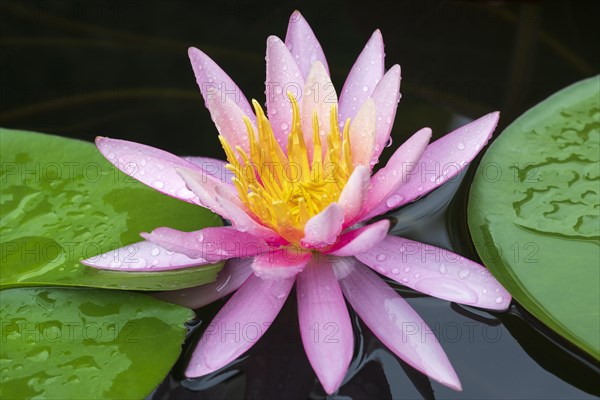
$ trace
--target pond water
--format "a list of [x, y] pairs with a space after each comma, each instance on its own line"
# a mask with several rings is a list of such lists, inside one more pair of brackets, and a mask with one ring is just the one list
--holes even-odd
[[[0, 3], [0, 31], [4, 73], [0, 75], [0, 126], [38, 131], [88, 140], [100, 135], [141, 142], [179, 154], [223, 157], [212, 122], [197, 90], [186, 53], [187, 46], [198, 46], [220, 63], [250, 97], [263, 99], [264, 47], [268, 34], [284, 35], [287, 19], [295, 7], [275, 2], [162, 1], [111, 3], [100, 1], [78, 2], [25, 1]], [[596, 20], [600, 10], [597, 2], [585, 2], [576, 7], [567, 2], [469, 2], [425, 1], [389, 2], [367, 8], [365, 2], [307, 1], [298, 6], [313, 27], [328, 57], [334, 83], [339, 90], [357, 54], [374, 29], [381, 28], [386, 46], [386, 67], [401, 63], [403, 74], [401, 101], [393, 131], [394, 145], [383, 154], [382, 163], [410, 133], [429, 125], [438, 137], [464, 122], [494, 110], [502, 111], [499, 131], [528, 108], [562, 87], [598, 73], [600, 61], [596, 40]], [[429, 380], [391, 354], [352, 313], [357, 346], [350, 371], [336, 398], [541, 399], [585, 399], [599, 396], [600, 367], [538, 323], [515, 303], [507, 313], [494, 314], [433, 299], [393, 284], [433, 329], [462, 381], [464, 392], [455, 392]], [[288, 399], [322, 398], [324, 393], [306, 360], [297, 328], [296, 306], [293, 294], [270, 330], [249, 353], [229, 367], [210, 376], [193, 380], [182, 380], [186, 353], [149, 399], [212, 399], [255, 398]], [[477, 260], [466, 225], [466, 200], [474, 168], [470, 169], [461, 183], [458, 179], [392, 215], [395, 234], [443, 247]], [[220, 301], [201, 310], [185, 349], [188, 354], [204, 327], [225, 301]]]

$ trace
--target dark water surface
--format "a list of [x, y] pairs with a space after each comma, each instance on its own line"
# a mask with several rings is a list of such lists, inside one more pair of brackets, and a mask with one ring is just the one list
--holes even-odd
[[[186, 54], [187, 46], [197, 46], [214, 58], [250, 97], [263, 98], [265, 40], [270, 33], [284, 37], [288, 16], [298, 7], [312, 25], [328, 57], [334, 83], [339, 92], [349, 68], [374, 29], [381, 28], [386, 46], [386, 68], [398, 62], [402, 67], [402, 97], [393, 132], [394, 145], [384, 152], [383, 162], [409, 134], [424, 126], [432, 127], [437, 137], [470, 119], [500, 109], [502, 128], [531, 106], [566, 85], [598, 73], [599, 59], [596, 24], [600, 9], [597, 2], [486, 2], [418, 1], [381, 3], [320, 1], [288, 5], [273, 1], [252, 2], [134, 1], [120, 2], [94, 1], [0, 1], [0, 49], [2, 56], [0, 80], [0, 127], [34, 130], [88, 140], [100, 135], [142, 142], [179, 154], [223, 157], [216, 133], [196, 86]], [[431, 381], [395, 357], [354, 317], [356, 348], [351, 370], [337, 398], [538, 399], [585, 399], [599, 396], [600, 368], [538, 323], [515, 303], [508, 313], [490, 313], [430, 298], [394, 284], [433, 329], [462, 381], [464, 392], [456, 392]], [[306, 359], [297, 328], [295, 296], [291, 296], [277, 320], [261, 341], [246, 355], [224, 370], [197, 380], [180, 380], [188, 354], [184, 354], [172, 373], [150, 398], [154, 399], [319, 398], [325, 396]], [[476, 260], [466, 225], [466, 200], [473, 167], [460, 185], [458, 180], [392, 215], [396, 224], [392, 233], [450, 249]], [[189, 337], [188, 353], [204, 327], [223, 304], [223, 300], [198, 311], [198, 325]]]

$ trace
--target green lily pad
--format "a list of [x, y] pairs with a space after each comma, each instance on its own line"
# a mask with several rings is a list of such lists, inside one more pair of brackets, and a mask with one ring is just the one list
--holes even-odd
[[146, 295], [128, 292], [92, 289], [20, 288], [0, 291], [0, 314], [2, 321], [2, 344], [0, 352], [0, 367], [1, 373], [0, 398], [13, 399], [51, 398], [56, 399], [141, 399], [148, 395], [164, 378], [178, 358], [187, 330], [184, 324], [195, 316], [191, 310], [163, 302]]
[[206, 209], [162, 195], [121, 172], [104, 159], [92, 143], [30, 132], [0, 129], [1, 155], [0, 172], [0, 231], [1, 237], [0, 288], [28, 286], [78, 286], [140, 290], [172, 290], [204, 284], [213, 281], [223, 264], [210, 265], [177, 271], [144, 273], [137, 272], [102, 271], [82, 265], [79, 261], [141, 240], [139, 233], [163, 226], [189, 231], [222, 224], [220, 217]]
[[600, 77], [595, 77], [575, 84], [560, 91], [528, 111], [508, 127], [490, 147], [481, 162], [471, 189], [468, 210], [469, 225], [477, 251], [485, 264], [521, 305], [546, 325], [595, 358], [600, 360], [600, 199]]

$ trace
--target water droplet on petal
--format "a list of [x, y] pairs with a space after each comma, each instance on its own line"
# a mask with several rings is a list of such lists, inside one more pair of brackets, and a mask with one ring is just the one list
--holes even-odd
[[439, 265], [439, 272], [442, 274], [446, 274], [447, 270], [447, 269], [444, 263], [443, 263]]
[[164, 188], [164, 183], [161, 181], [157, 180], [152, 183], [152, 186], [157, 189], [161, 189]]
[[380, 254], [376, 256], [376, 260], [381, 262], [386, 260], [386, 255], [382, 254]]
[[393, 208], [399, 205], [404, 199], [404, 197], [400, 195], [392, 195], [391, 197], [387, 199], [386, 204], [388, 207]]
[[457, 144], [457, 148], [460, 150], [464, 150], [466, 146], [465, 145], [463, 142], [460, 142]]
[[362, 88], [363, 92], [367, 92], [369, 88], [367, 87], [369, 86], [363, 86]]
[[501, 304], [504, 300], [505, 299], [501, 296], [498, 296], [495, 300], [495, 301], [497, 304]]
[[399, 270], [398, 268], [394, 268], [391, 270], [392, 274], [396, 275], [399, 274]]
[[459, 275], [460, 279], [465, 279], [469, 277], [470, 275], [470, 271], [466, 269], [459, 271]]
[[409, 271], [410, 273], [411, 268], [407, 266], [407, 267], [404, 268], [404, 271], [408, 273]]
[[151, 250], [151, 255], [154, 256], [158, 256], [160, 253], [160, 249], [156, 247]]

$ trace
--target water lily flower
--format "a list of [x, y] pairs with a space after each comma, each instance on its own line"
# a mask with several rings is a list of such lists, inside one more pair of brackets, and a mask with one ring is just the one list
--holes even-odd
[[388, 235], [389, 220], [371, 222], [372, 218], [423, 196], [460, 172], [488, 141], [498, 121], [498, 112], [486, 115], [429, 144], [431, 130], [425, 127], [413, 135], [394, 152], [387, 164], [372, 176], [372, 170], [388, 140], [400, 95], [400, 67], [396, 64], [384, 73], [384, 50], [380, 31], [374, 32], [353, 66], [338, 97], [330, 78], [326, 57], [310, 26], [298, 11], [291, 16], [285, 41], [271, 35], [266, 42], [266, 114], [257, 101], [249, 102], [231, 78], [200, 50], [191, 47], [189, 54], [198, 85], [217, 128], [228, 162], [204, 158], [182, 158], [152, 147], [121, 140], [97, 138], [97, 146], [109, 161], [140, 181], [167, 195], [211, 209], [230, 222], [231, 226], [205, 228], [194, 232], [182, 232], [164, 226], [140, 235], [146, 240], [137, 244], [135, 254], [120, 249], [83, 261], [96, 268], [124, 271], [159, 271], [176, 269], [229, 260], [214, 283], [165, 295], [172, 300], [199, 307], [235, 292], [216, 315], [199, 342], [185, 371], [187, 377], [199, 377], [220, 369], [242, 355], [262, 336], [279, 312], [295, 284], [302, 341], [310, 363], [327, 393], [333, 393], [341, 386], [353, 354], [353, 333], [345, 298], [369, 329], [397, 356], [435, 380], [460, 391], [460, 380], [430, 329], [401, 296], [380, 278], [380, 274], [405, 286], [442, 299], [492, 310], [506, 310], [512, 298], [483, 266], [443, 249]]

